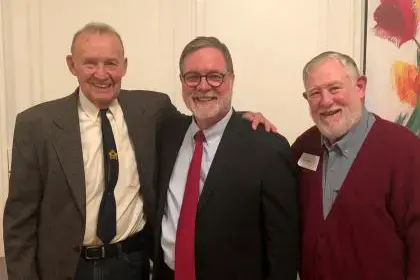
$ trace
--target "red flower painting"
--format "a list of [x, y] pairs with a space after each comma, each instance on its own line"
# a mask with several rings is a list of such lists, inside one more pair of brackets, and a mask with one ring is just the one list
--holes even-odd
[[411, 0], [381, 0], [381, 4], [376, 9], [373, 15], [376, 25], [374, 28], [376, 35], [382, 38], [389, 40], [394, 43], [399, 47], [403, 44], [413, 39], [418, 44], [417, 40], [415, 38], [417, 31], [418, 22], [417, 13], [416, 2]]
[[416, 38], [418, 25], [420, 18], [420, 0], [381, 0], [380, 3], [373, 14], [373, 18], [376, 24], [372, 29], [378, 37], [391, 41], [399, 48], [403, 45], [411, 41], [416, 44], [417, 50], [414, 56], [417, 58], [417, 65], [412, 65], [402, 61], [396, 61], [392, 67], [392, 73], [393, 77], [392, 81], [397, 95], [402, 103], [405, 103], [414, 108], [411, 116], [402, 113], [397, 117], [396, 122], [405, 126], [420, 136], [420, 70], [420, 44]]

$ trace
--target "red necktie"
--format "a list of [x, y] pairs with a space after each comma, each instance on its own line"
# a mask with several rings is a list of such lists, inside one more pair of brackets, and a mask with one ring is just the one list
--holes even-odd
[[195, 142], [195, 146], [193, 156], [190, 164], [179, 218], [177, 228], [175, 247], [175, 280], [196, 280], [195, 271], [195, 224], [196, 214], [199, 197], [199, 193], [200, 173], [203, 149], [203, 142], [206, 140], [202, 131], [198, 131], [194, 136]]

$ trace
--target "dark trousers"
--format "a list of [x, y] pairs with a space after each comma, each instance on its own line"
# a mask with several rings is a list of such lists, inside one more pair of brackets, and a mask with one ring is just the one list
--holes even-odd
[[81, 256], [80, 258], [76, 273], [75, 280], [148, 280], [149, 276], [150, 266], [148, 254], [144, 251], [134, 251], [136, 252], [127, 253], [121, 252], [116, 256], [98, 260], [87, 260]]
[[174, 271], [170, 268], [162, 261], [162, 263], [159, 269], [158, 268], [157, 277], [153, 280], [174, 280]]

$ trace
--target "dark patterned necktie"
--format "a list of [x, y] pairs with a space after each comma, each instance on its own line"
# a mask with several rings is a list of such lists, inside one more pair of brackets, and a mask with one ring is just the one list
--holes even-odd
[[119, 166], [118, 161], [118, 155], [114, 137], [108, 117], [106, 115], [109, 109], [101, 109], [100, 111], [101, 121], [104, 162], [104, 191], [99, 210], [97, 229], [97, 236], [101, 239], [104, 244], [109, 244], [116, 234], [116, 203], [114, 194], [114, 190], [118, 179]]

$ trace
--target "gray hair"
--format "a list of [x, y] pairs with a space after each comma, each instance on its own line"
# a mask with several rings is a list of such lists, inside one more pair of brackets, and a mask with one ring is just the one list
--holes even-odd
[[220, 50], [224, 58], [226, 65], [227, 71], [233, 74], [234, 72], [232, 58], [228, 48], [225, 44], [215, 37], [211, 37], [199, 36], [194, 39], [187, 44], [184, 48], [181, 54], [179, 62], [180, 73], [182, 74], [183, 70], [183, 64], [186, 56], [200, 49], [209, 47], [214, 48]]
[[93, 33], [104, 34], [111, 34], [116, 36], [120, 42], [122, 46], [124, 53], [124, 47], [120, 34], [111, 26], [105, 23], [97, 22], [90, 22], [76, 32], [73, 37], [71, 47], [71, 53], [74, 54], [75, 48], [75, 44], [78, 37], [83, 34], [88, 33], [95, 34]]
[[311, 59], [305, 66], [303, 69], [303, 81], [305, 82], [310, 72], [313, 67], [318, 65], [328, 59], [333, 58], [337, 59], [342, 65], [342, 66], [346, 68], [351, 76], [356, 79], [360, 76], [360, 72], [355, 61], [349, 56], [345, 54], [337, 52], [332, 51], [328, 51], [320, 54]]

